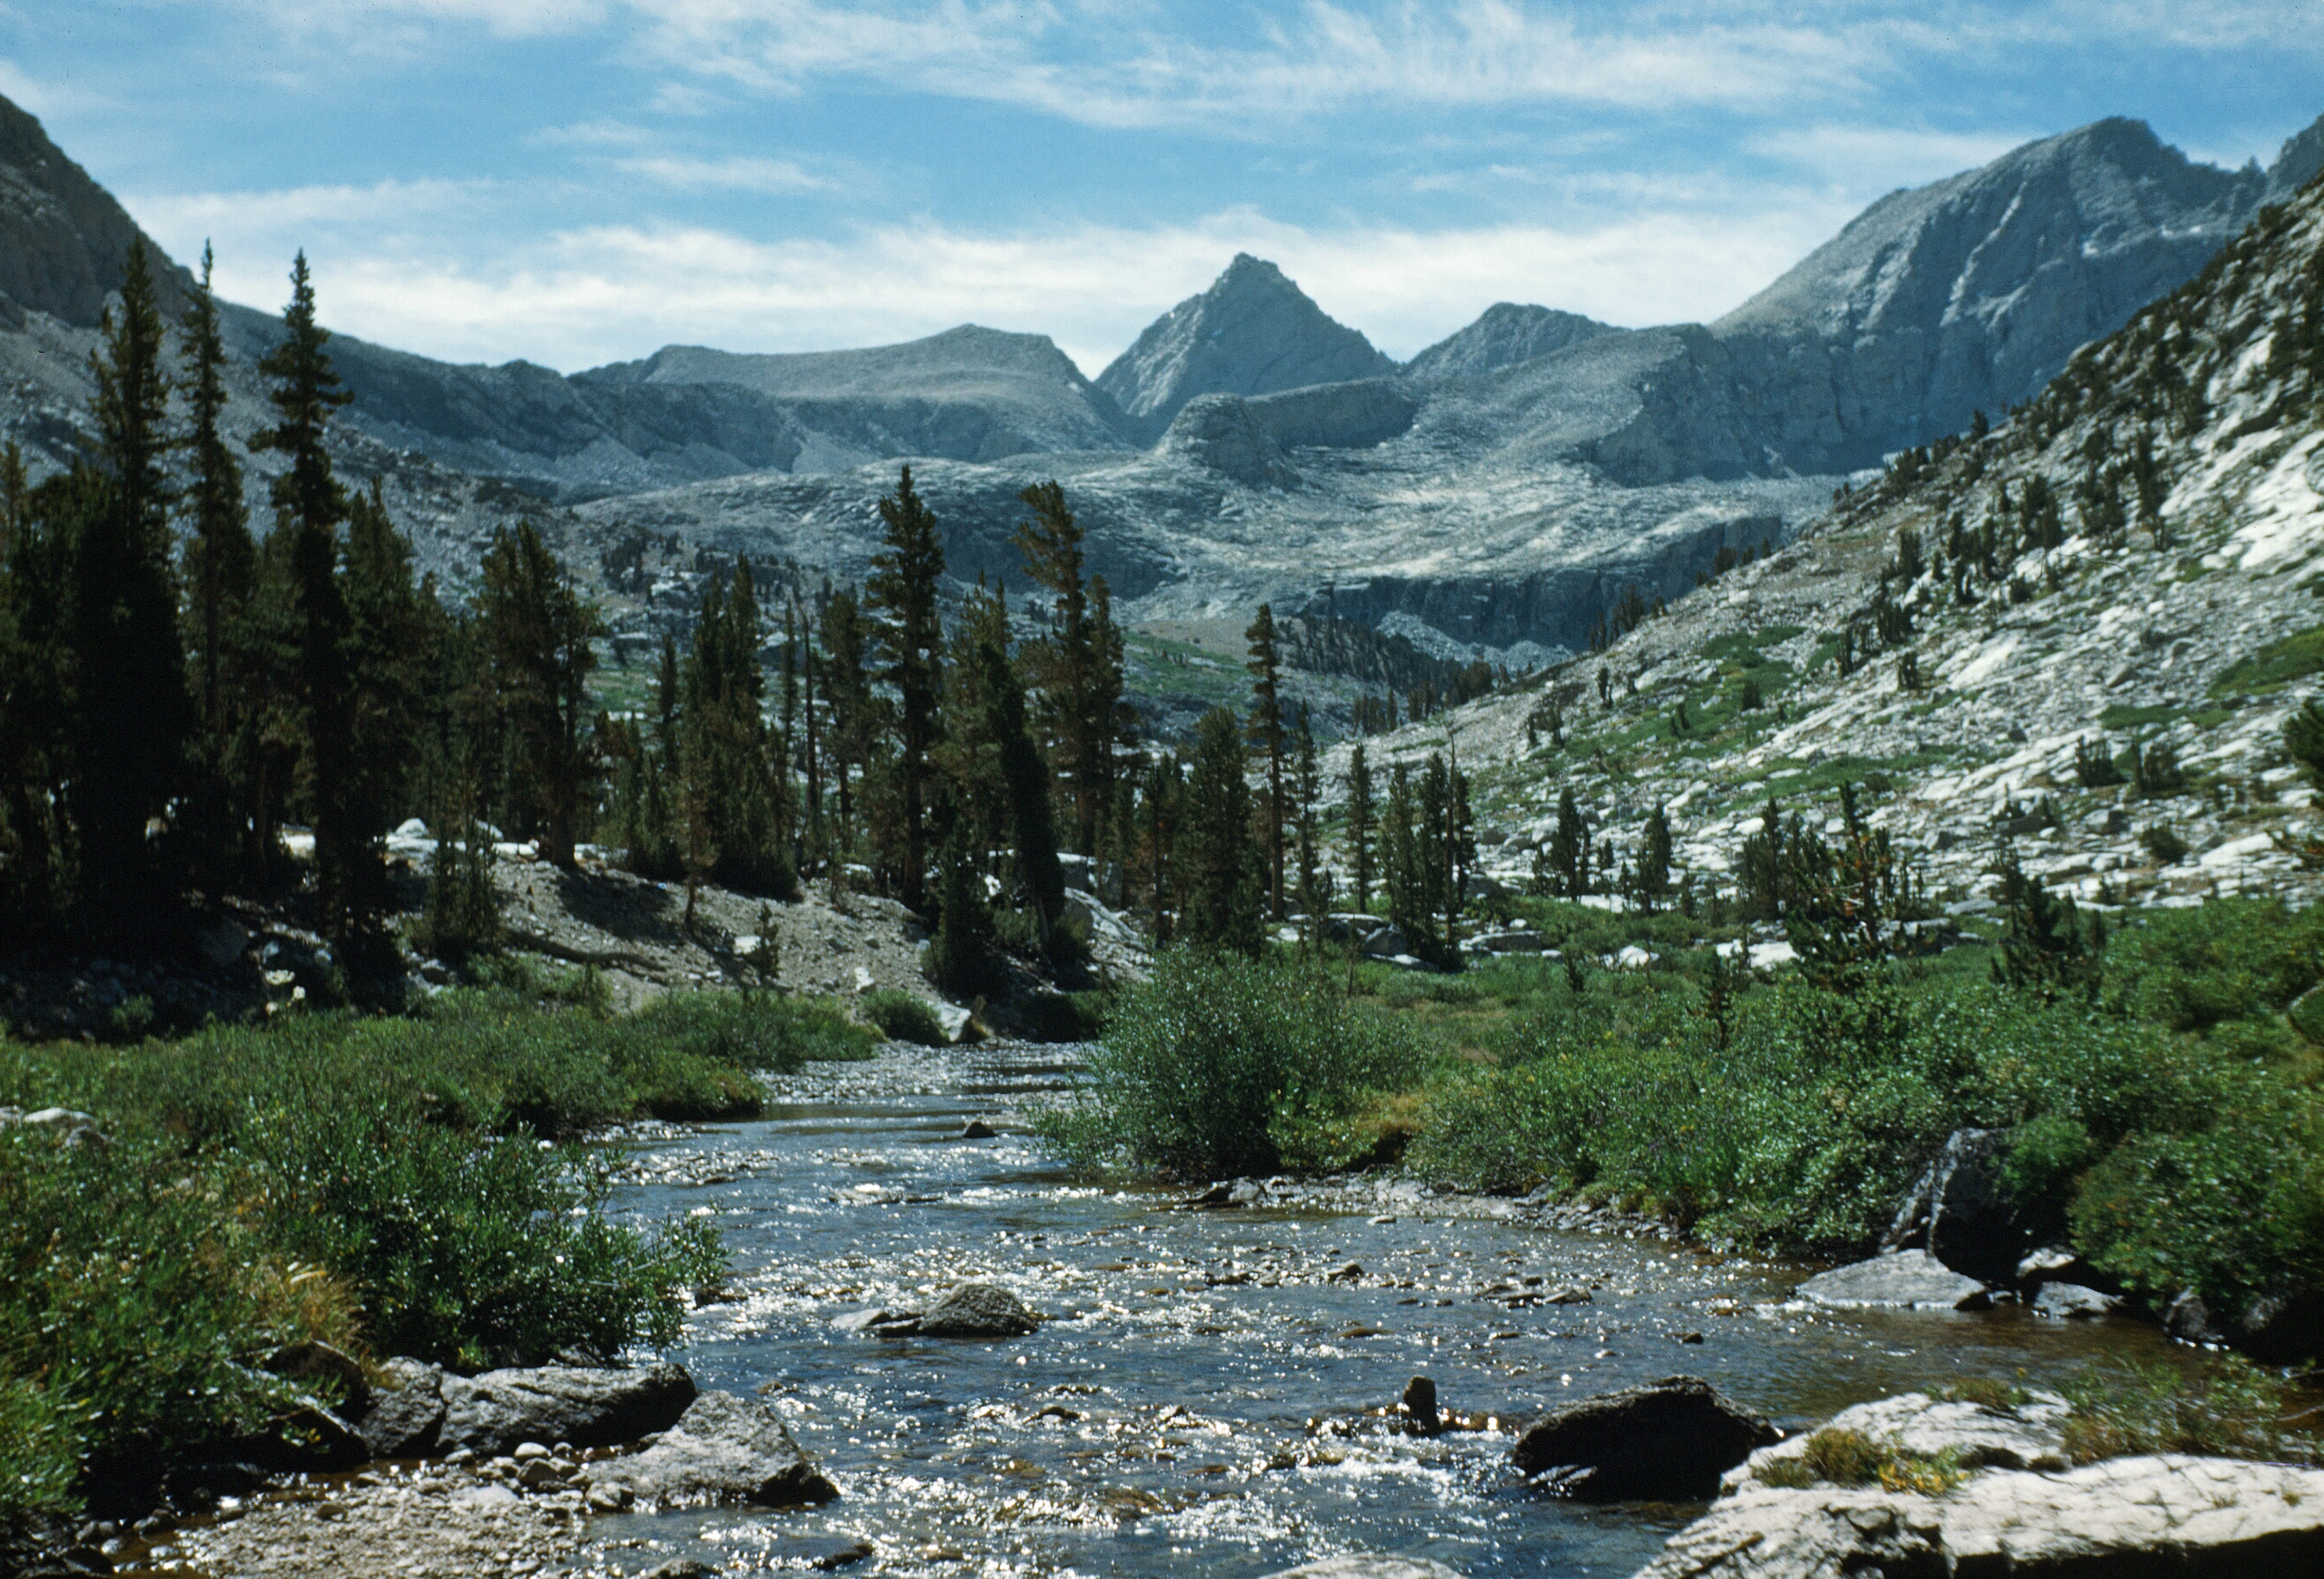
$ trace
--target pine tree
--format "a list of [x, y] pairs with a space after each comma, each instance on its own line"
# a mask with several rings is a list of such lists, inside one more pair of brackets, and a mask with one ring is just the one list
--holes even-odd
[[1307, 712], [1303, 707], [1295, 736], [1293, 797], [1296, 834], [1296, 897], [1300, 912], [1307, 917], [1311, 941], [1319, 946], [1323, 937], [1323, 878], [1319, 860], [1317, 806], [1321, 792], [1321, 778], [1315, 744]]
[[1158, 756], [1149, 768], [1139, 797], [1141, 816], [1139, 839], [1134, 853], [1142, 873], [1141, 883], [1150, 912], [1156, 946], [1167, 945], [1173, 938], [1171, 864], [1179, 826], [1179, 801], [1184, 786], [1178, 761], [1173, 756]]
[[351, 499], [342, 576], [348, 621], [346, 662], [351, 775], [344, 805], [347, 845], [358, 852], [347, 889], [359, 922], [348, 935], [360, 973], [386, 972], [395, 964], [378, 925], [393, 906], [383, 858], [384, 840], [404, 806], [415, 766], [412, 743], [419, 731], [429, 621], [413, 581], [410, 543], [393, 527], [376, 482], [371, 490]]
[[215, 300], [211, 292], [212, 253], [206, 243], [199, 282], [180, 325], [189, 365], [182, 379], [192, 429], [188, 440], [192, 475], [186, 494], [191, 516], [185, 556], [190, 644], [204, 757], [212, 771], [221, 771], [233, 726], [228, 715], [235, 691], [229, 647], [231, 628], [252, 594], [257, 549], [248, 527], [241, 468], [228, 448], [219, 424], [227, 401], [222, 374], [226, 360]]
[[272, 486], [281, 553], [288, 679], [306, 791], [315, 826], [318, 892], [324, 934], [337, 943], [354, 943], [370, 931], [375, 917], [366, 909], [376, 889], [365, 866], [377, 867], [376, 856], [360, 829], [363, 799], [354, 730], [354, 688], [348, 663], [352, 621], [338, 577], [339, 526], [347, 517], [348, 503], [333, 469], [324, 439], [330, 414], [348, 400], [324, 349], [329, 337], [317, 320], [310, 273], [302, 251], [291, 269], [292, 298], [284, 313], [285, 337], [260, 363], [279, 420], [253, 439], [250, 448], [283, 453], [290, 465]]
[[1658, 803], [1646, 823], [1638, 855], [1637, 879], [1642, 910], [1649, 915], [1670, 892], [1670, 871], [1673, 855], [1672, 836], [1665, 808]]
[[973, 656], [986, 715], [984, 733], [994, 743], [1014, 838], [1017, 867], [1035, 919], [1037, 937], [1043, 949], [1056, 953], [1061, 940], [1056, 929], [1064, 911], [1065, 888], [1057, 851], [1050, 793], [1050, 775], [1027, 728], [1024, 687], [1007, 654], [1005, 622], [997, 633], [982, 633]]
[[100, 503], [81, 517], [70, 556], [73, 681], [71, 768], [65, 796], [80, 849], [82, 911], [88, 924], [101, 934], [133, 932], [160, 925], [177, 895], [147, 829], [169, 815], [183, 783], [190, 721], [168, 516], [173, 495], [163, 461], [171, 444], [165, 427], [171, 383], [161, 365], [165, 334], [142, 240], [129, 247], [117, 309], [108, 308], [102, 321], [103, 347], [91, 359], [97, 389], [93, 405], [104, 481]]
[[896, 771], [900, 846], [899, 896], [908, 908], [918, 910], [926, 902], [927, 801], [940, 693], [941, 629], [936, 596], [945, 562], [933, 517], [913, 489], [910, 467], [904, 466], [896, 493], [879, 501], [884, 540], [866, 588], [870, 606], [880, 617], [876, 641], [885, 664], [881, 675], [898, 693]]
[[80, 522], [106, 506], [104, 476], [87, 466], [28, 488], [20, 448], [12, 441], [0, 449], [0, 521], [5, 531], [5, 599], [0, 599], [0, 926], [16, 938], [46, 938], [65, 920], [74, 899], [78, 868], [72, 832], [54, 787], [69, 772], [71, 758], [72, 626], [68, 593], [71, 579], [71, 555]]
[[1352, 747], [1348, 775], [1347, 836], [1352, 880], [1355, 887], [1355, 909], [1360, 911], [1369, 911], [1375, 878], [1375, 834], [1376, 814], [1372, 777], [1363, 743], [1360, 741]]
[[1548, 865], [1561, 897], [1578, 900], [1586, 890], [1585, 872], [1589, 836], [1570, 786], [1561, 790], [1554, 832], [1549, 845]]
[[792, 784], [779, 768], [762, 712], [763, 680], [758, 656], [762, 634], [753, 578], [748, 560], [740, 560], [724, 589], [714, 581], [706, 591], [689, 652], [681, 669], [678, 734], [683, 855], [697, 882], [706, 873], [732, 887], [786, 900], [796, 896], [797, 878], [783, 836]]
[[543, 858], [568, 871], [601, 776], [601, 758], [588, 726], [591, 710], [587, 679], [595, 664], [594, 642], [606, 631], [593, 605], [581, 597], [531, 522], [523, 522], [513, 533], [498, 530], [481, 563], [481, 586], [475, 600], [475, 638], [484, 656], [493, 706], [504, 725], [512, 760], [511, 803], [520, 827], [539, 833]]
[[819, 615], [821, 643], [826, 655], [825, 693], [829, 714], [826, 762], [837, 809], [834, 844], [840, 860], [853, 850], [856, 805], [852, 772], [857, 780], [870, 768], [879, 721], [866, 667], [872, 631], [853, 590], [842, 587], [826, 599]]
[[1192, 774], [1186, 785], [1178, 862], [1182, 902], [1178, 938], [1190, 946], [1227, 949], [1256, 956], [1261, 946], [1257, 854], [1250, 837], [1251, 814], [1240, 730], [1232, 714], [1214, 707], [1199, 723]]
[[1410, 939], [1423, 912], [1420, 874], [1421, 863], [1415, 824], [1415, 807], [1409, 772], [1404, 762], [1393, 763], [1388, 799], [1379, 836], [1382, 883], [1387, 900], [1388, 920]]
[[945, 842], [939, 860], [936, 926], [927, 950], [926, 973], [941, 992], [954, 999], [970, 999], [995, 991], [1003, 983], [994, 942], [994, 924], [982, 878], [965, 846], [950, 837]]
[[1057, 617], [1049, 636], [1028, 644], [1025, 658], [1029, 678], [1044, 693], [1042, 708], [1056, 767], [1070, 786], [1074, 813], [1074, 849], [1084, 854], [1097, 854], [1102, 815], [1112, 793], [1112, 762], [1122, 685], [1120, 633], [1111, 622], [1110, 595], [1101, 577], [1084, 582], [1083, 533], [1055, 480], [1025, 488], [1019, 497], [1034, 512], [1034, 521], [1019, 524], [1012, 539], [1035, 582], [1055, 596]]
[[1247, 669], [1254, 676], [1249, 734], [1250, 743], [1266, 762], [1267, 787], [1259, 808], [1262, 819], [1263, 847], [1270, 873], [1268, 893], [1270, 916], [1279, 920], [1285, 913], [1284, 896], [1286, 805], [1284, 789], [1284, 766], [1287, 739], [1279, 690], [1280, 664], [1271, 605], [1262, 605], [1244, 636], [1249, 643]]

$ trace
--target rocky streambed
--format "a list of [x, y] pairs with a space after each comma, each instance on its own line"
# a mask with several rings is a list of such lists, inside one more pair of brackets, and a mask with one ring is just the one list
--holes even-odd
[[[1180, 1196], [1098, 1188], [1067, 1176], [1022, 1129], [1023, 1113], [1071, 1079], [1073, 1049], [1003, 1044], [907, 1051], [785, 1078], [762, 1121], [704, 1131], [640, 1131], [621, 1210], [643, 1219], [715, 1218], [735, 1257], [725, 1288], [704, 1291], [681, 1353], [690, 1388], [724, 1414], [625, 1438], [475, 1442], [461, 1463], [409, 1459], [244, 1493], [178, 1528], [117, 1532], [117, 1559], [229, 1574], [429, 1574], [809, 1570], [944, 1574], [1263, 1574], [1357, 1553], [1391, 1554], [1468, 1574], [1633, 1574], [1707, 1510], [1703, 1501], [1593, 1502], [1518, 1468], [1519, 1428], [1560, 1405], [1688, 1372], [1792, 1437], [1852, 1405], [1981, 1376], [2040, 1389], [2102, 1353], [2172, 1353], [2151, 1326], [2120, 1319], [2055, 1320], [2024, 1306], [1975, 1311], [1828, 1307], [1793, 1295], [1813, 1269], [1699, 1253], [1643, 1224], [1548, 1204], [1450, 1196], [1406, 1180], [1242, 1181], [1194, 1205]], [[837, 1496], [700, 1485], [663, 1495], [639, 1469], [684, 1430], [730, 1443], [739, 1427], [763, 1464], [795, 1448]], [[1834, 1490], [1755, 1488], [1709, 1507], [1780, 1496], [1831, 1500]], [[1418, 1429], [1409, 1381], [1429, 1377], [1435, 1429]], [[978, 1282], [1007, 1291], [1005, 1303], [960, 1293]], [[476, 1381], [441, 1380], [447, 1401]]]

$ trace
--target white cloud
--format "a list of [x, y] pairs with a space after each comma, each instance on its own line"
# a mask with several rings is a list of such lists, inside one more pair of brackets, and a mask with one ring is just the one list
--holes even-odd
[[1234, 208], [1188, 224], [1139, 227], [1079, 226], [1043, 233], [980, 234], [927, 222], [869, 226], [837, 238], [757, 242], [705, 226], [604, 226], [550, 232], [477, 252], [473, 211], [504, 206], [508, 195], [437, 186], [411, 189], [318, 189], [139, 204], [134, 210], [172, 253], [194, 256], [206, 235], [217, 238], [222, 293], [265, 308], [281, 298], [281, 267], [297, 245], [308, 246], [327, 322], [367, 339], [451, 360], [496, 362], [520, 356], [567, 370], [642, 356], [668, 342], [704, 343], [740, 351], [820, 350], [911, 339], [965, 321], [1051, 336], [1092, 374], [1158, 313], [1205, 286], [1238, 250], [1275, 260], [1332, 314], [1400, 357], [1453, 330], [1496, 300], [1536, 301], [1628, 324], [1711, 319], [1775, 276], [1847, 216], [1819, 198], [1774, 214], [1713, 218], [1668, 210], [1574, 226], [1508, 225], [1432, 231], [1389, 226], [1299, 227]]
[[769, 193], [820, 189], [829, 184], [792, 161], [743, 156], [707, 159], [670, 156], [641, 156], [616, 161], [616, 168], [661, 185], [686, 190], [718, 189]]
[[1827, 180], [1846, 184], [1852, 189], [1884, 189], [1904, 184], [1922, 184], [1982, 165], [2044, 133], [1959, 134], [1862, 125], [1818, 125], [1767, 132], [1747, 140], [1749, 152], [1790, 162]]

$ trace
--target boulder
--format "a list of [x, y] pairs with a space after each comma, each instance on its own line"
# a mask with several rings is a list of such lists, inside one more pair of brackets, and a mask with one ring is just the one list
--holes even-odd
[[2208, 1345], [2226, 1344], [2227, 1336], [2214, 1319], [2206, 1302], [2193, 1289], [2187, 1289], [2175, 1296], [2166, 1307], [2163, 1316], [2164, 1331], [2172, 1339], [2188, 1344]]
[[920, 1316], [918, 1331], [923, 1336], [998, 1338], [1019, 1336], [1038, 1330], [1040, 1316], [1006, 1289], [991, 1283], [974, 1282], [959, 1285], [945, 1293]]
[[2163, 1574], [2259, 1575], [2324, 1571], [2324, 1471], [2225, 1460], [2156, 1455], [2111, 1460], [2061, 1473], [1990, 1470], [1942, 1497], [1822, 1486], [1796, 1491], [1748, 1486], [1674, 1536], [1636, 1579], [1822, 1579], [1834, 1575], [2016, 1575], [2023, 1579], [2145, 1579]]
[[825, 1502], [839, 1495], [836, 1489], [811, 1457], [797, 1445], [777, 1411], [764, 1401], [715, 1390], [696, 1396], [677, 1423], [644, 1451], [592, 1468], [589, 1489], [631, 1492], [639, 1502], [665, 1507], [736, 1501], [776, 1507]]
[[[1932, 1456], [1950, 1453], [1963, 1468], [2055, 1471], [2067, 1467], [2062, 1429], [2070, 1407], [2055, 1393], [2037, 1392], [2015, 1408], [1996, 1408], [1966, 1401], [1941, 1401], [1915, 1391], [1849, 1408], [1827, 1422], [1826, 1428], [1854, 1431], [1909, 1454]], [[1762, 1470], [1803, 1456], [1812, 1433], [1798, 1433], [1778, 1444], [1757, 1450], [1723, 1478], [1723, 1491], [1730, 1494], [1766, 1483]]]
[[2324, 1297], [2309, 1290], [2255, 1297], [2246, 1307], [2228, 1335], [2231, 1344], [2264, 1365], [2288, 1365], [2312, 1359], [2324, 1353]]
[[1458, 1572], [1433, 1560], [1381, 1554], [1354, 1553], [1326, 1558], [1268, 1575], [1265, 1579], [1462, 1579]]
[[443, 1391], [445, 1374], [441, 1366], [399, 1356], [382, 1365], [383, 1385], [373, 1390], [369, 1408], [352, 1421], [375, 1459], [392, 1459], [429, 1455], [435, 1450], [446, 1411]]
[[853, 1334], [871, 1333], [884, 1336], [909, 1335], [918, 1332], [920, 1319], [917, 1313], [894, 1311], [875, 1307], [838, 1317], [833, 1324], [837, 1330]]
[[1921, 1248], [1953, 1270], [1993, 1285], [2014, 1279], [2018, 1263], [2037, 1242], [2036, 1229], [2053, 1227], [2043, 1212], [2015, 1198], [2002, 1178], [2002, 1166], [2012, 1146], [2007, 1131], [1967, 1128], [1952, 1132], [1901, 1206], [1884, 1242], [1883, 1249]]
[[2042, 1284], [2031, 1306], [2036, 1315], [2055, 1319], [2086, 1318], [2106, 1316], [2115, 1311], [2122, 1302], [2117, 1298], [2085, 1286], [2053, 1281]]
[[1903, 1308], [1944, 1310], [1983, 1309], [1990, 1303], [1985, 1284], [1948, 1269], [1924, 1251], [1908, 1249], [1835, 1269], [1808, 1279], [1794, 1290], [1797, 1297], [1834, 1308]]
[[265, 1361], [264, 1369], [274, 1374], [306, 1382], [326, 1381], [336, 1384], [338, 1394], [337, 1414], [348, 1420], [359, 1419], [373, 1404], [372, 1389], [358, 1361], [335, 1346], [318, 1340], [309, 1340], [278, 1349]]
[[439, 1431], [439, 1443], [447, 1451], [466, 1447], [484, 1456], [508, 1454], [522, 1442], [569, 1443], [577, 1447], [614, 1445], [675, 1425], [696, 1395], [695, 1384], [682, 1367], [668, 1363], [648, 1367], [616, 1369], [559, 1367], [501, 1370], [466, 1379], [447, 1374], [440, 1380], [445, 1410]]
[[1700, 1377], [1677, 1376], [1588, 1399], [1544, 1415], [1523, 1429], [1510, 1454], [1527, 1477], [1547, 1477], [1560, 1493], [1587, 1501], [1702, 1499], [1716, 1493], [1721, 1474], [1781, 1436], [1766, 1418], [1733, 1402]]

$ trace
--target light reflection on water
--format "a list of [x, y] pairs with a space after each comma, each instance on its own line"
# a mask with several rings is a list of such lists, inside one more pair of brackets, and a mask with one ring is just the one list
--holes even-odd
[[[696, 1312], [683, 1357], [701, 1384], [770, 1398], [844, 1493], [816, 1511], [677, 1513], [598, 1520], [610, 1566], [632, 1574], [682, 1555], [750, 1567], [798, 1568], [871, 1544], [851, 1574], [1257, 1575], [1337, 1551], [1376, 1550], [1433, 1557], [1467, 1574], [1629, 1574], [1694, 1508], [1577, 1508], [1531, 1492], [1508, 1468], [1508, 1425], [1550, 1404], [1681, 1371], [1698, 1373], [1789, 1427], [1868, 1398], [1971, 1373], [2050, 1380], [2101, 1349], [2159, 1350], [2143, 1326], [2042, 1322], [2027, 1315], [1831, 1315], [1781, 1304], [1801, 1269], [1709, 1258], [1653, 1238], [1557, 1232], [1519, 1206], [1375, 1187], [1261, 1210], [1177, 1211], [1166, 1195], [1096, 1189], [1073, 1178], [1012, 1122], [1071, 1078], [1070, 1049], [1008, 1045], [903, 1052], [783, 1079], [763, 1121], [648, 1143], [622, 1209], [651, 1219], [714, 1213], [733, 1253], [733, 1299]], [[833, 1330], [834, 1318], [865, 1307], [918, 1307], [943, 1284], [973, 1277], [1002, 1282], [1055, 1319], [1037, 1335], [1008, 1344], [855, 1336]], [[1415, 1373], [1432, 1375], [1449, 1408], [1499, 1417], [1500, 1430], [1419, 1439], [1348, 1421], [1395, 1399]], [[1586, 1306], [1522, 1303], [1563, 1284], [1591, 1288]], [[957, 1139], [972, 1115], [1001, 1124], [998, 1140]], [[1360, 1279], [1326, 1280], [1351, 1260]]]

